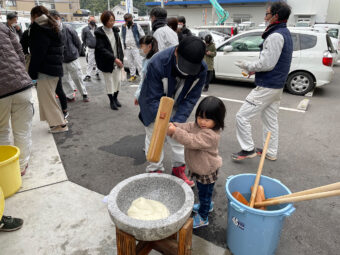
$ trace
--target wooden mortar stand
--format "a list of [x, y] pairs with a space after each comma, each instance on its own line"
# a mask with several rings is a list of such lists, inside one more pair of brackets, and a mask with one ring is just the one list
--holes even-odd
[[[192, 243], [193, 219], [190, 217], [178, 232], [164, 239], [156, 241], [139, 241], [135, 239], [135, 237], [121, 230], [116, 227], [116, 235], [117, 255], [146, 255], [150, 253], [153, 249], [165, 255], [191, 255]], [[138, 241], [138, 244], [135, 242]]]

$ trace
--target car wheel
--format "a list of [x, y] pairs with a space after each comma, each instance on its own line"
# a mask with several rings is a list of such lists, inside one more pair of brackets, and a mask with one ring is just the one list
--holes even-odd
[[296, 95], [304, 95], [314, 89], [315, 85], [313, 77], [308, 73], [306, 72], [297, 72], [289, 75], [287, 80], [286, 87], [289, 92], [290, 93]]

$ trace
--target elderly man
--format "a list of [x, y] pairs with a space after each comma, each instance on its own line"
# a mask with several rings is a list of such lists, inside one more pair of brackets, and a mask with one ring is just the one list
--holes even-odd
[[84, 44], [87, 48], [87, 67], [86, 76], [83, 81], [91, 81], [91, 76], [96, 75], [97, 79], [100, 80], [99, 71], [98, 71], [95, 59], [95, 55], [94, 55], [96, 44], [96, 39], [95, 37], [94, 32], [97, 28], [96, 21], [94, 16], [90, 16], [88, 19], [88, 26], [84, 27], [82, 31], [82, 40]]
[[81, 43], [77, 33], [71, 26], [66, 25], [61, 22], [61, 17], [58, 11], [52, 10], [50, 13], [53, 18], [57, 20], [62, 36], [62, 40], [64, 44], [63, 61], [63, 70], [64, 74], [62, 78], [62, 83], [64, 87], [67, 98], [71, 101], [75, 101], [75, 94], [73, 88], [72, 83], [76, 84], [78, 90], [81, 94], [84, 102], [89, 102], [87, 91], [83, 83], [82, 77], [82, 73], [80, 63], [78, 59], [81, 48]]
[[142, 58], [139, 51], [139, 46], [140, 48], [139, 42], [140, 38], [144, 36], [145, 34], [143, 30], [139, 24], [133, 22], [132, 14], [128, 13], [124, 15], [125, 24], [122, 25], [121, 37], [122, 37], [124, 49], [124, 53], [127, 58], [129, 64], [130, 76], [129, 82], [136, 80], [136, 67], [140, 76], [141, 73], [142, 65]]
[[270, 160], [276, 160], [278, 151], [278, 115], [281, 97], [283, 90], [290, 68], [293, 50], [293, 45], [290, 32], [287, 28], [286, 24], [291, 12], [290, 6], [283, 2], [273, 2], [267, 9], [265, 15], [265, 20], [268, 25], [261, 37], [265, 40], [261, 46], [260, 58], [256, 61], [239, 61], [234, 64], [246, 71], [251, 75], [255, 73], [255, 82], [256, 88], [252, 90], [236, 115], [236, 122], [237, 138], [242, 150], [237, 153], [232, 153], [232, 159], [237, 160], [241, 160], [254, 157], [262, 154], [262, 149], [256, 149], [252, 137], [250, 120], [257, 115], [261, 114], [263, 126], [263, 142], [264, 142], [268, 132], [272, 133], [267, 152], [266, 158]]

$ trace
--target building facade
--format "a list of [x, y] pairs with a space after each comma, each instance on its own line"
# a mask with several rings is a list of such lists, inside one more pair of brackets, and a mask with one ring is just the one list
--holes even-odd
[[47, 9], [52, 10], [57, 10], [61, 15], [65, 21], [80, 21], [84, 18], [78, 15], [74, 16], [80, 9], [80, 4], [79, 0], [0, 0], [0, 4], [1, 14], [5, 16], [7, 12], [17, 11], [19, 16], [24, 17], [30, 17], [30, 12], [32, 8], [38, 5], [44, 5]]
[[[320, 23], [328, 22], [331, 23], [336, 23], [340, 22], [340, 0], [287, 0], [286, 1], [292, 8], [292, 13], [288, 22], [288, 26], [295, 26], [298, 21], [307, 20], [312, 26], [315, 22]], [[185, 16], [189, 27], [204, 25], [215, 25], [218, 18], [216, 13], [209, 0], [198, 0], [188, 1], [177, 0], [165, 2], [164, 6], [168, 12], [168, 17]], [[279, 0], [218, 0], [218, 2], [230, 15], [226, 22], [229, 23], [241, 23], [247, 21], [253, 22], [257, 26], [264, 22], [265, 10], [268, 2], [274, 2]], [[153, 2], [147, 2], [146, 5], [151, 8], [156, 6], [160, 6], [161, 2], [157, 0]]]

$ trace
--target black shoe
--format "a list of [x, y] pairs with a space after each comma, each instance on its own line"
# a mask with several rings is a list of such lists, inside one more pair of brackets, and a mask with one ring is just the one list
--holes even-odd
[[110, 106], [112, 110], [118, 110], [118, 108], [113, 98], [113, 95], [109, 94], [108, 94], [108, 96], [110, 100]]
[[83, 80], [84, 82], [91, 81], [91, 77], [90, 76], [86, 76]]
[[208, 87], [204, 87], [202, 91], [205, 92], [207, 92], [208, 91]]
[[118, 107], [121, 107], [121, 105], [119, 101], [118, 100], [118, 95], [119, 91], [115, 92], [113, 95], [113, 99], [115, 103]]
[[83, 102], [89, 102], [89, 99], [87, 95], [83, 95]]
[[100, 75], [99, 77], [99, 73], [97, 73], [96, 76], [97, 80], [101, 80]]
[[2, 216], [2, 218], [0, 222], [0, 232], [9, 232], [17, 230], [21, 228], [23, 224], [23, 220], [18, 218], [13, 218], [9, 216]]
[[258, 154], [255, 152], [255, 148], [254, 150], [250, 151], [241, 150], [240, 152], [236, 153], [234, 153], [231, 155], [232, 159], [237, 161], [246, 159], [247, 158], [252, 158], [256, 156]]

